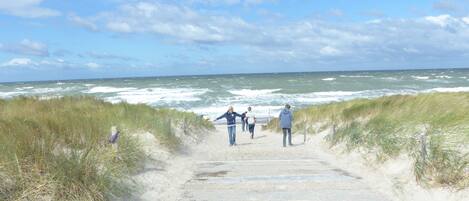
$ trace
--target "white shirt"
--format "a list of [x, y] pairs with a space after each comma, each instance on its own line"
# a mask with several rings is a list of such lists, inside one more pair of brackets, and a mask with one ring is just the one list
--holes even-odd
[[250, 112], [248, 111], [246, 115], [247, 119], [248, 118], [247, 122], [248, 120], [248, 124], [255, 124], [255, 115], [251, 110]]

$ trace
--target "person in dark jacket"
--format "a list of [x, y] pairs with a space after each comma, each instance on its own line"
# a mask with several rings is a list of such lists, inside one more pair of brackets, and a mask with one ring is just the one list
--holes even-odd
[[243, 116], [233, 111], [233, 107], [231, 106], [230, 106], [227, 112], [214, 120], [216, 121], [220, 119], [225, 118], [226, 118], [227, 122], [227, 124], [229, 139], [230, 146], [232, 146], [236, 145], [236, 117], [241, 117]]
[[279, 122], [281, 129], [282, 127], [283, 135], [283, 147], [286, 147], [286, 140], [288, 134], [288, 143], [291, 147], [293, 144], [292, 145], [291, 134], [291, 130], [292, 126], [293, 116], [290, 110], [290, 107], [292, 107], [288, 104], [286, 104], [284, 109], [280, 112], [279, 118]]
[[242, 132], [244, 132], [248, 129], [245, 128], [247, 128], [246, 124], [247, 120], [246, 122], [246, 116], [247, 112], [245, 112], [241, 114], [241, 118], [242, 124], [241, 123], [242, 128]]

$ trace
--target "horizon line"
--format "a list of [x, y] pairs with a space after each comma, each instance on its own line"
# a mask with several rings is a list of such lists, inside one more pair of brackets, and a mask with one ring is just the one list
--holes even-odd
[[104, 77], [86, 78], [68, 79], [64, 79], [38, 80], [16, 81], [8, 81], [6, 82], [0, 81], [1, 84], [30, 83], [40, 83], [55, 82], [78, 81], [103, 80], [126, 79], [134, 79], [157, 78], [162, 78], [183, 77], [202, 76], [200, 77], [207, 76], [219, 76], [242, 75], [256, 75], [279, 74], [284, 74], [307, 73], [331, 73], [342, 72], [346, 73], [355, 72], [382, 72], [405, 71], [415, 71], [438, 70], [469, 70], [469, 67], [458, 67], [442, 68], [438, 67], [436, 68], [426, 68], [404, 69], [372, 69], [366, 70], [368, 69], [356, 70], [329, 70], [307, 71], [294, 71], [266, 72], [244, 73], [225, 73], [203, 74], [177, 75], [160, 75], [140, 76], [128, 77], [130, 76], [116, 77]]

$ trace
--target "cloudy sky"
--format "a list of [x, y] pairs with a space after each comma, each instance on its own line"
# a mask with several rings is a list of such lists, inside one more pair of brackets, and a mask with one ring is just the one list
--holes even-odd
[[52, 0], [0, 0], [0, 81], [42, 80], [145, 76], [265, 72], [322, 71], [374, 69], [453, 68], [469, 67], [469, 0], [396, 0], [392, 1], [368, 0], [359, 1], [345, 0], [149, 0], [86, 0], [74, 1]]

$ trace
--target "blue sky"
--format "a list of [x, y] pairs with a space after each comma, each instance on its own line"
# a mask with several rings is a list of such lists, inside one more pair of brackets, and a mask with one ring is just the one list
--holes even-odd
[[17, 0], [12, 1], [0, 1], [0, 82], [12, 81], [74, 79], [117, 77], [206, 74], [311, 71], [405, 69], [424, 68], [456, 68], [469, 67], [469, 0], [401, 1], [303, 0], [151, 0], [147, 1], [131, 0], [86, 0], [74, 1], [52, 0]]

